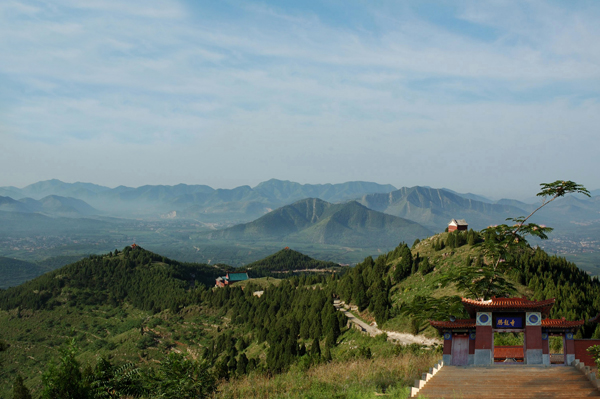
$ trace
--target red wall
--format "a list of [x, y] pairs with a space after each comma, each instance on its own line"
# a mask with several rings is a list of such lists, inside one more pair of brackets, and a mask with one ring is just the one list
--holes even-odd
[[596, 345], [600, 345], [600, 340], [596, 339], [579, 339], [577, 340], [573, 340], [575, 349], [575, 358], [578, 359], [587, 366], [595, 367], [595, 363], [592, 358], [587, 351], [588, 347]]

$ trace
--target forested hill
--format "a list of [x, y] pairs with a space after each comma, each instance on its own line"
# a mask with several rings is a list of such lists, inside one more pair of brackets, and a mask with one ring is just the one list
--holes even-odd
[[[400, 319], [404, 317], [399, 312], [403, 306], [420, 297], [426, 298], [439, 296], [439, 285], [440, 277], [463, 265], [477, 269], [485, 261], [481, 255], [481, 246], [473, 245], [483, 239], [477, 232], [471, 231], [462, 233], [443, 233], [414, 244], [412, 250], [404, 244], [394, 250], [375, 259], [368, 258], [332, 284], [331, 288], [344, 301], [357, 305], [360, 310], [369, 309], [380, 326], [391, 318]], [[515, 267], [507, 276], [515, 285], [518, 292], [509, 295], [524, 295], [533, 300], [556, 299], [556, 303], [549, 314], [550, 318], [560, 318], [564, 317], [568, 320], [588, 320], [600, 312], [600, 281], [588, 275], [574, 264], [560, 257], [549, 255], [541, 249], [528, 248], [513, 259]], [[600, 338], [600, 325], [586, 322], [578, 336]], [[446, 288], [444, 295], [453, 295], [470, 297], [468, 292], [460, 292]], [[392, 322], [392, 326], [402, 323]]]
[[24, 281], [34, 278], [49, 271], [49, 268], [30, 262], [4, 257], [0, 257], [0, 275], [2, 278], [0, 281], [0, 289], [18, 285]]
[[422, 238], [432, 234], [429, 230], [415, 222], [368, 209], [354, 201], [342, 204], [334, 204], [315, 198], [308, 198], [273, 211], [252, 222], [235, 226], [208, 234], [209, 238], [218, 240], [269, 241], [313, 243], [357, 247], [387, 248], [394, 247], [401, 241], [411, 242], [417, 238]]
[[116, 250], [106, 255], [94, 255], [46, 274], [16, 287], [0, 292], [0, 309], [7, 310], [16, 308], [43, 309], [51, 309], [55, 306], [70, 302], [76, 305], [96, 305], [108, 303], [114, 306], [126, 302], [142, 310], [159, 311], [169, 308], [176, 309], [189, 303], [193, 297], [193, 289], [199, 285], [213, 285], [215, 278], [224, 273], [223, 269], [213, 266], [198, 264], [184, 264], [165, 258], [137, 246], [134, 248], [126, 247], [120, 252]]
[[325, 269], [340, 268], [339, 264], [332, 262], [323, 261], [314, 259], [297, 251], [287, 248], [286, 248], [265, 258], [247, 265], [245, 268], [251, 271], [252, 274], [261, 274], [266, 272], [279, 271], [287, 271], [311, 269]]

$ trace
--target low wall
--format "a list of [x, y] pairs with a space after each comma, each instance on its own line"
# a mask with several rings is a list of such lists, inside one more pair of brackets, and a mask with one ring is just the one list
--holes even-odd
[[585, 366], [594, 367], [596, 366], [594, 360], [586, 350], [591, 346], [600, 345], [600, 339], [578, 339], [574, 340], [575, 348], [575, 359], [579, 359], [581, 363], [585, 363]]

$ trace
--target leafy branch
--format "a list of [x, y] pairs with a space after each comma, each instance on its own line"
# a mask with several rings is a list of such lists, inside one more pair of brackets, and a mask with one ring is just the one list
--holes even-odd
[[524, 216], [513, 218], [508, 218], [505, 220], [515, 222], [512, 226], [505, 224], [495, 226], [491, 226], [481, 231], [485, 239], [481, 245], [485, 256], [492, 261], [492, 267], [494, 272], [502, 272], [504, 268], [500, 266], [507, 261], [508, 256], [528, 247], [526, 236], [537, 237], [541, 239], [548, 239], [548, 234], [554, 229], [533, 223], [526, 223], [534, 214], [555, 200], [568, 194], [573, 193], [578, 193], [589, 197], [590, 193], [585, 187], [572, 181], [558, 180], [552, 183], [544, 183], [540, 184], [542, 190], [536, 195], [543, 198], [542, 204], [532, 211], [528, 216]]

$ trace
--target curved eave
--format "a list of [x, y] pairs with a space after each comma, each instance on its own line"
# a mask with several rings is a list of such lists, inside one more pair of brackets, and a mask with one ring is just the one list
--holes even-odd
[[452, 330], [457, 330], [472, 329], [476, 327], [476, 319], [458, 319], [453, 322], [449, 321], [440, 321], [430, 320], [430, 325], [435, 328], [439, 331]]
[[473, 316], [478, 312], [486, 311], [499, 312], [539, 312], [546, 316], [547, 316], [555, 303], [555, 298], [539, 301], [531, 301], [524, 298], [494, 298], [486, 301], [474, 300], [466, 298], [462, 298], [463, 305], [469, 314]]
[[550, 330], [556, 330], [573, 329], [577, 330], [583, 326], [586, 320], [570, 321], [559, 319], [542, 319], [542, 328]]

